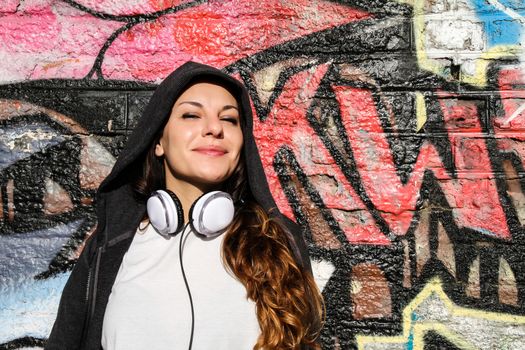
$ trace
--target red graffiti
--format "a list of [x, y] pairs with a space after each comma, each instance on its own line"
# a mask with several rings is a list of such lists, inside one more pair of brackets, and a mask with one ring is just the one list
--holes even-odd
[[[320, 193], [325, 204], [332, 212], [350, 243], [361, 243], [388, 244], [389, 240], [380, 231], [374, 220], [353, 188], [346, 179], [340, 168], [336, 166], [334, 160], [323, 144], [319, 137], [307, 121], [306, 114], [319, 85], [329, 66], [328, 64], [323, 64], [306, 71], [301, 72], [290, 78], [284, 87], [282, 93], [276, 101], [267, 119], [263, 122], [256, 123], [254, 130], [265, 167], [266, 174], [276, 201], [280, 208], [287, 216], [294, 217], [272, 165], [275, 154], [283, 145], [290, 147], [296, 155], [303, 171], [311, 178], [317, 175], [328, 175], [334, 178], [343, 190], [333, 192], [321, 185], [317, 189]], [[345, 212], [349, 213], [354, 216], [342, 215]]]
[[[396, 171], [393, 155], [378, 115], [378, 111], [371, 91], [367, 89], [336, 85], [332, 88], [340, 108], [342, 121], [355, 161], [354, 171], [358, 172], [364, 191], [387, 224], [390, 231], [397, 235], [405, 235], [414, 217], [425, 171], [431, 170], [437, 180], [458, 226], [471, 228], [488, 235], [501, 238], [510, 238], [510, 233], [498, 194], [488, 151], [479, 120], [480, 111], [475, 101], [463, 100], [449, 94], [437, 93], [443, 116], [448, 139], [451, 146], [454, 168], [453, 174], [447, 171], [437, 150], [432, 143], [426, 142], [422, 145], [407, 183], [403, 183]], [[267, 175], [279, 206], [287, 215], [292, 216], [291, 210], [281, 188], [272, 165], [275, 153], [284, 145], [292, 149], [302, 169], [311, 180], [318, 175], [327, 175], [335, 179], [341, 190], [334, 193], [323, 183], [314, 184], [324, 203], [332, 212], [351, 244], [388, 244], [388, 240], [365, 207], [362, 201], [307, 120], [306, 115], [317, 89], [328, 68], [328, 64], [323, 64], [297, 74], [290, 78], [265, 121], [257, 123], [255, 130], [262, 151], [261, 155], [266, 167]], [[348, 217], [341, 212], [359, 213], [361, 219], [348, 224]]]
[[495, 184], [488, 154], [477, 118], [469, 118], [473, 124], [468, 128], [469, 135], [458, 134], [449, 129], [449, 123], [458, 115], [468, 115], [475, 106], [467, 102], [460, 104], [455, 99], [447, 100], [444, 95], [440, 101], [454, 155], [457, 177], [453, 179], [446, 171], [435, 147], [428, 142], [422, 146], [408, 182], [403, 184], [396, 172], [391, 150], [380, 123], [371, 91], [343, 86], [334, 86], [346, 131], [353, 149], [357, 167], [367, 194], [395, 234], [401, 235], [405, 233], [412, 219], [418, 198], [425, 170], [430, 169], [438, 179], [456, 220], [459, 225], [477, 229], [482, 232], [500, 237], [510, 236]]
[[494, 115], [494, 132], [497, 139], [498, 148], [504, 153], [515, 154], [521, 161], [525, 168], [525, 130], [525, 91], [522, 90], [525, 83], [525, 76], [521, 66], [513, 67], [509, 67], [500, 71], [498, 80], [500, 92], [502, 107], [501, 113]]

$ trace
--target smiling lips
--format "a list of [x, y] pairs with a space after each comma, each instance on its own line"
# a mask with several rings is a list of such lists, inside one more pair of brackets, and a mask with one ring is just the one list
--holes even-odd
[[224, 148], [216, 146], [202, 146], [204, 147], [199, 147], [192, 150], [199, 153], [210, 156], [221, 156], [227, 153], [227, 152]]

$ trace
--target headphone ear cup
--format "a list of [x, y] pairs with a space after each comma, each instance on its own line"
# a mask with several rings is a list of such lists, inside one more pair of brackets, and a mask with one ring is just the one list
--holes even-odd
[[181, 203], [177, 196], [172, 192], [168, 190], [158, 190], [151, 195], [147, 202], [147, 211], [149, 219], [154, 228], [162, 235], [174, 235], [180, 232], [183, 227], [184, 218]]
[[235, 210], [232, 197], [228, 193], [221, 191], [212, 191], [201, 196], [195, 201], [190, 210], [189, 216], [192, 227], [198, 233], [208, 237], [212, 237], [222, 233], [231, 223], [233, 220]]

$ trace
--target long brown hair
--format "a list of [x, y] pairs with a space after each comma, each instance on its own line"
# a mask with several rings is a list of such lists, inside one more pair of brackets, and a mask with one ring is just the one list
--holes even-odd
[[298, 264], [293, 254], [284, 226], [270, 215], [253, 199], [247, 185], [245, 170], [245, 160], [242, 156], [234, 174], [226, 181], [224, 190], [228, 191], [234, 199], [244, 204], [238, 206], [236, 214], [223, 242], [223, 258], [226, 264], [247, 290], [247, 296], [256, 303], [257, 316], [261, 333], [253, 349], [298, 349], [302, 347], [318, 348], [316, 341], [323, 323], [324, 306], [322, 298], [311, 273]]

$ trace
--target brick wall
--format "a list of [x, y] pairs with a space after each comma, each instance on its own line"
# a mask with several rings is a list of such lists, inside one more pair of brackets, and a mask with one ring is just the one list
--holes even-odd
[[268, 179], [280, 209], [304, 226], [316, 277], [326, 299], [327, 319], [321, 340], [324, 349], [522, 349], [525, 332], [525, 265], [523, 244], [525, 236], [525, 4], [521, 1], [444, 0], [380, 1], [265, 0], [223, 1], [148, 0], [121, 1], [101, 0], [5, 0], [0, 6], [0, 241], [0, 349], [41, 349], [53, 321], [60, 293], [85, 240], [96, 224], [92, 201], [97, 187], [111, 167], [158, 81], [189, 59], [221, 67], [243, 81], [249, 88], [256, 114], [255, 132]]

